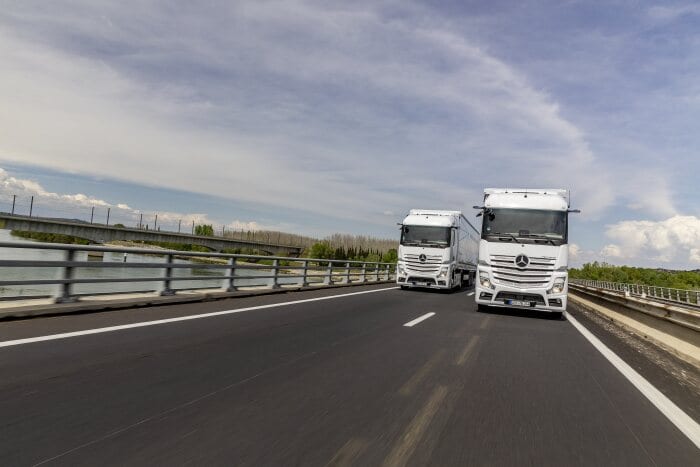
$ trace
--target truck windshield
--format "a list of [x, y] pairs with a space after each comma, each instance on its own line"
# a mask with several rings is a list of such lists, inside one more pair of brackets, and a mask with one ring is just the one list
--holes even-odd
[[401, 245], [408, 246], [415, 246], [438, 247], [444, 248], [450, 244], [450, 227], [421, 226], [409, 225], [404, 225], [402, 229], [401, 241]]
[[539, 243], [549, 243], [555, 245], [567, 244], [567, 213], [562, 211], [537, 210], [525, 209], [487, 209], [484, 213], [484, 217], [482, 225], [482, 238], [488, 240], [494, 237], [502, 237], [517, 241], [528, 240]]

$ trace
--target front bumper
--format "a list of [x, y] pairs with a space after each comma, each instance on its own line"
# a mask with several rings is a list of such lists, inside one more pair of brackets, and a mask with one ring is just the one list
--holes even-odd
[[437, 278], [433, 276], [423, 276], [412, 275], [408, 276], [397, 276], [396, 284], [407, 287], [416, 287], [438, 289], [448, 289], [452, 287], [451, 283], [448, 278]]
[[550, 294], [546, 292], [551, 288], [551, 284], [544, 288], [518, 288], [497, 283], [491, 279], [492, 288], [483, 287], [479, 278], [479, 271], [477, 271], [477, 282], [475, 288], [475, 299], [477, 304], [495, 307], [501, 307], [523, 309], [528, 309], [549, 312], [566, 312], [567, 305], [568, 279], [565, 283], [562, 293]]
[[415, 287], [441, 289], [450, 289], [453, 285], [451, 278], [453, 266], [452, 264], [442, 266], [445, 270], [445, 274], [418, 272], [405, 268], [403, 264], [399, 263], [396, 279], [396, 283], [402, 286], [409, 287]]
[[540, 289], [515, 289], [498, 287], [495, 289], [488, 289], [477, 286], [475, 290], [476, 303], [488, 306], [527, 309], [550, 312], [564, 312], [567, 308], [567, 297], [566, 293], [558, 294], [546, 294], [546, 290]]

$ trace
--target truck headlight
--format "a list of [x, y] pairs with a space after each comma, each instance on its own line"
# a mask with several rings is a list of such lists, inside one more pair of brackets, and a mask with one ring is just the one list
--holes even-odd
[[565, 283], [565, 279], [563, 278], [556, 278], [554, 281], [552, 288], [548, 290], [549, 295], [550, 294], [557, 294], [562, 293]]
[[480, 273], [479, 276], [479, 281], [481, 286], [485, 288], [493, 289], [494, 288], [487, 273]]
[[397, 267], [399, 275], [405, 275], [406, 273], [406, 271], [403, 265], [398, 265]]
[[438, 275], [438, 278], [443, 278], [447, 276], [449, 269], [449, 267], [442, 267]]

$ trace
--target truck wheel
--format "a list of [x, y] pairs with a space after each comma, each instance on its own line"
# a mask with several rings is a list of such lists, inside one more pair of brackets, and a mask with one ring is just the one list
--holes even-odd
[[557, 321], [563, 321], [564, 319], [563, 312], [552, 312], [551, 315], [551, 319]]
[[402, 285], [400, 286], [401, 290], [405, 290], [409, 289], [409, 287], [405, 285]]
[[481, 304], [477, 304], [477, 311], [481, 313], [484, 313], [488, 312], [488, 307], [485, 305]]

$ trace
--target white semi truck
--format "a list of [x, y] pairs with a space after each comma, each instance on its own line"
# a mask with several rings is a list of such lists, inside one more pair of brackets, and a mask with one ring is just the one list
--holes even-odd
[[473, 206], [481, 211], [478, 216], [483, 215], [475, 296], [478, 307], [483, 311], [487, 306], [521, 308], [551, 312], [560, 316], [567, 308], [568, 274], [568, 213], [580, 211], [570, 209], [570, 198], [567, 190], [557, 189], [527, 189], [491, 188], [485, 190], [483, 206]]
[[455, 211], [412, 209], [401, 224], [401, 237], [398, 251], [397, 282], [402, 288], [417, 287], [425, 287], [441, 289], [451, 289], [474, 283], [478, 254], [479, 233], [477, 229], [468, 222], [461, 212]]

